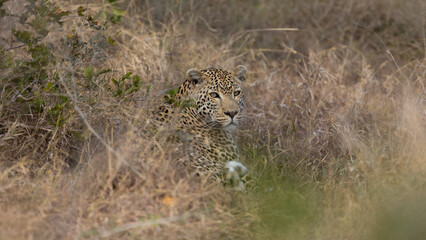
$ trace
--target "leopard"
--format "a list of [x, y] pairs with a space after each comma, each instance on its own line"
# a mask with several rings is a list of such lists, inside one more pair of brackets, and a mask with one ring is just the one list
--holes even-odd
[[195, 171], [195, 175], [207, 174], [214, 177], [226, 185], [230, 185], [236, 190], [240, 191], [245, 189], [244, 179], [249, 169], [242, 163], [239, 151], [233, 137], [233, 133], [241, 123], [245, 104], [244, 93], [242, 86], [247, 74], [247, 67], [239, 65], [231, 72], [213, 67], [201, 70], [193, 67], [186, 72], [186, 78], [172, 97], [166, 94], [168, 99], [167, 104], [161, 105], [155, 115], [155, 120], [163, 125], [167, 124], [176, 127], [186, 140], [185, 152], [189, 159], [189, 164]]

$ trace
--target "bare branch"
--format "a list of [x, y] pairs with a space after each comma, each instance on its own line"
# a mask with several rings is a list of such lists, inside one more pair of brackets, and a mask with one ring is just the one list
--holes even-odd
[[107, 231], [101, 231], [100, 236], [102, 238], [106, 238], [111, 236], [111, 235], [137, 228], [143, 228], [155, 225], [166, 225], [175, 222], [184, 220], [190, 216], [189, 214], [184, 214], [180, 216], [175, 216], [167, 218], [163, 218], [151, 220], [134, 222], [134, 223], [125, 224]]

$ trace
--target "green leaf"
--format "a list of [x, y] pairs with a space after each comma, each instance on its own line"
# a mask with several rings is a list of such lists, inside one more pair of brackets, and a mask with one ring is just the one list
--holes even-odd
[[16, 37], [18, 41], [22, 42], [30, 46], [34, 41], [35, 40], [32, 33], [28, 31], [23, 31], [15, 30], [14, 28], [13, 33], [15, 37]]
[[175, 97], [179, 90], [178, 88], [172, 88], [168, 90], [167, 90], [166, 94], [170, 96], [171, 98]]
[[20, 25], [21, 24], [25, 24], [28, 18], [29, 18], [29, 14], [28, 12], [24, 12], [19, 18]]
[[111, 79], [114, 84], [114, 85], [118, 87], [119, 85], [118, 81], [113, 78]]
[[116, 92], [116, 95], [121, 96], [123, 92], [121, 88], [118, 88]]
[[297, 137], [297, 130], [295, 125], [295, 121], [296, 121], [294, 117], [292, 120], [292, 126], [295, 138]]
[[150, 69], [148, 65], [146, 65], [146, 71], [145, 69], [146, 75], [148, 77], [150, 73]]
[[120, 10], [117, 8], [113, 8], [112, 11], [111, 16], [109, 18], [113, 24], [115, 24], [119, 22], [121, 22], [121, 18], [126, 12], [122, 10]]
[[152, 85], [148, 85], [146, 89], [146, 93], [149, 94], [151, 86]]
[[65, 104], [69, 102], [69, 98], [66, 96], [61, 95], [60, 97], [59, 95], [59, 97], [64, 104], [65, 102]]
[[47, 27], [47, 20], [45, 16], [38, 16], [38, 14], [35, 18], [30, 24], [37, 33], [45, 37], [50, 32], [46, 29]]
[[43, 100], [40, 98], [36, 98], [34, 101], [34, 103], [38, 112], [42, 113], [44, 109], [43, 104]]
[[141, 80], [139, 75], [135, 75], [133, 78], [133, 86], [138, 87], [140, 87], [142, 85]]
[[113, 8], [112, 14], [116, 16], [123, 16], [126, 12], [127, 11], [116, 9], [118, 8]]
[[126, 74], [122, 76], [121, 81], [125, 80], [126, 79], [130, 79], [131, 77], [132, 72], [130, 72], [126, 73]]
[[44, 17], [48, 15], [49, 13], [49, 9], [47, 5], [41, 4], [37, 6], [34, 6], [34, 9], [35, 11], [38, 15], [38, 17]]
[[96, 74], [96, 77], [101, 76], [99, 75], [103, 74], [113, 71], [110, 69], [105, 69], [103, 70], [102, 70]]
[[113, 47], [116, 43], [116, 40], [114, 39], [110, 36], [108, 36], [108, 41]]
[[82, 6], [79, 6], [77, 10], [78, 15], [80, 16], [84, 16], [84, 14], [83, 14], [86, 10], [87, 9]]
[[94, 73], [93, 68], [94, 70], [93, 66], [89, 65], [91, 66], [89, 66], [85, 68], [83, 68], [84, 76], [87, 81], [92, 81]]
[[44, 92], [46, 92], [51, 91], [54, 85], [52, 82], [48, 82], [46, 86], [41, 90]]
[[41, 66], [46, 66], [52, 61], [53, 63], [53, 57], [50, 51], [44, 44], [40, 44], [31, 48], [30, 51], [32, 55], [33, 60], [32, 62], [34, 67]]
[[46, 82], [44, 81], [48, 79], [48, 75], [46, 71], [44, 69], [40, 71], [38, 77], [39, 82]]
[[127, 89], [124, 94], [125, 95], [129, 94], [130, 93], [138, 90], [138, 88], [136, 87], [132, 87], [128, 89]]
[[1, 46], [0, 47], [0, 70], [3, 69], [9, 68], [13, 66], [13, 55], [10, 51], [9, 53], [5, 52]]
[[61, 25], [62, 25], [61, 19], [65, 16], [67, 16], [71, 13], [68, 11], [64, 11], [58, 7], [53, 7], [48, 15], [51, 18], [50, 21], [58, 23]]

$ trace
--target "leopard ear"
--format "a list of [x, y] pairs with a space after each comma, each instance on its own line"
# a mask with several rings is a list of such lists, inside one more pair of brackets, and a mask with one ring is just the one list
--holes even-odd
[[202, 82], [202, 78], [203, 74], [199, 69], [195, 68], [191, 68], [186, 72], [187, 78], [188, 79], [195, 84], [201, 83]]
[[236, 67], [233, 72], [234, 77], [238, 79], [240, 81], [245, 81], [246, 77], [247, 69], [248, 68], [242, 65], [240, 65]]

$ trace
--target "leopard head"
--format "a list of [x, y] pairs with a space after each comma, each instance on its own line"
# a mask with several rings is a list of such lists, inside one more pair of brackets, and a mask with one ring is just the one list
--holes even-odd
[[245, 66], [239, 65], [231, 73], [220, 69], [212, 68], [204, 70], [199, 70], [195, 68], [189, 69], [186, 74], [188, 79], [194, 87], [189, 95], [189, 97], [195, 100], [196, 108], [196, 114], [201, 117], [209, 126], [221, 127], [227, 130], [232, 130], [236, 128], [241, 121], [244, 104], [244, 93], [241, 84], [245, 81], [247, 70]]

